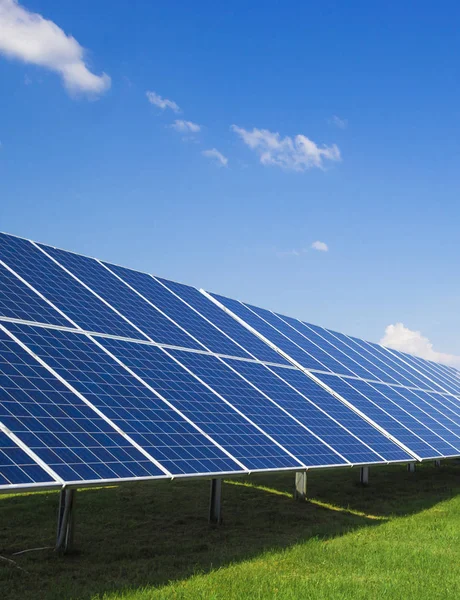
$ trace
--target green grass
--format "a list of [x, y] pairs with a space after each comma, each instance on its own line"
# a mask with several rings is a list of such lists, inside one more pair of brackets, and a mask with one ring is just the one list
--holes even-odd
[[58, 494], [51, 492], [0, 497], [0, 555], [15, 560], [17, 565], [0, 560], [0, 599], [80, 600], [221, 599], [307, 599], [324, 600], [347, 599], [460, 599], [460, 464], [451, 462], [437, 469], [430, 465], [421, 466], [414, 475], [407, 473], [404, 466], [372, 468], [369, 488], [358, 485], [358, 470], [319, 471], [308, 474], [309, 502], [292, 501], [293, 474], [245, 478], [224, 483], [223, 526], [211, 528], [207, 522], [209, 481], [145, 483], [77, 492], [75, 552], [62, 558], [49, 549], [13, 556], [24, 549], [54, 544]]

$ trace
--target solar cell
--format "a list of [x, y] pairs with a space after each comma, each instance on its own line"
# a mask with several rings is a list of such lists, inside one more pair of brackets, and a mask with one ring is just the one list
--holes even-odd
[[349, 431], [388, 461], [406, 461], [410, 455], [364, 419], [298, 369], [287, 369], [276, 367], [269, 367], [287, 382], [311, 401], [324, 410]]
[[[165, 351], [150, 345], [132, 343], [101, 337], [100, 342], [144, 381], [155, 389], [177, 409], [191, 420], [251, 470], [271, 470], [283, 468], [293, 468], [301, 464], [288, 454], [248, 419], [208, 388], [170, 356], [171, 351]], [[201, 355], [182, 351], [177, 354], [178, 359]]]
[[[176, 357], [196, 375], [245, 414], [281, 445], [294, 455], [307, 466], [326, 466], [347, 464], [345, 460], [336, 452], [315, 437], [279, 408], [227, 366], [223, 361], [211, 355], [184, 352], [172, 350], [170, 354]], [[237, 364], [237, 360], [225, 359], [228, 364]]]
[[0, 318], [4, 317], [23, 320], [27, 320], [68, 327], [72, 327], [71, 323], [37, 294], [0, 263]]
[[94, 259], [46, 246], [40, 245], [43, 249], [113, 307], [127, 318], [133, 325], [137, 327], [154, 342], [189, 348], [202, 348], [202, 346], [149, 303], [141, 297], [127, 285], [100, 263]]
[[248, 352], [260, 361], [271, 362], [277, 364], [288, 364], [286, 360], [278, 353], [268, 346], [257, 337], [249, 332], [246, 328], [235, 321], [236, 320], [220, 309], [211, 301], [196, 289], [190, 286], [182, 284], [156, 277], [156, 279], [176, 294], [189, 305], [210, 321], [223, 332], [235, 341], [235, 340]]
[[212, 297], [216, 299], [224, 306], [261, 334], [270, 342], [288, 354], [306, 369], [329, 370], [325, 365], [321, 363], [282, 333], [262, 318], [254, 313], [247, 307], [238, 301], [223, 297], [212, 293]]
[[[292, 369], [278, 369], [279, 377], [264, 365], [245, 361], [225, 360], [230, 366], [274, 401], [300, 423], [327, 444], [332, 447], [351, 463], [362, 463], [385, 462], [385, 458], [367, 446], [343, 427], [331, 417], [324, 413], [281, 379], [284, 373]], [[315, 382], [311, 381], [311, 388], [314, 394], [323, 396], [331, 396]], [[399, 454], [407, 460], [408, 456], [404, 451]], [[376, 437], [383, 436], [375, 429]], [[359, 420], [363, 420], [356, 415]], [[347, 411], [352, 412], [345, 407]]]
[[[250, 358], [251, 355], [198, 313], [153, 276], [143, 273], [105, 263], [107, 267], [115, 273], [182, 327], [206, 348], [213, 352], [228, 355]], [[180, 344], [184, 347], [196, 347], [190, 345]], [[176, 287], [187, 288], [176, 283]]]
[[9, 266], [69, 317], [77, 325], [83, 329], [91, 331], [96, 331], [125, 337], [146, 339], [138, 331], [98, 299], [30, 242], [26, 240], [6, 235], [0, 233], [0, 258]]
[[[195, 427], [169, 406], [145, 385], [133, 376], [86, 335], [70, 332], [15, 324], [10, 327], [14, 334], [91, 403], [173, 475], [245, 471], [241, 467]], [[156, 352], [161, 353], [160, 348], [149, 346]], [[129, 347], [134, 348], [140, 344], [133, 344]], [[127, 342], [120, 342], [121, 346]]]
[[[154, 477], [164, 476], [164, 472], [138, 450], [90, 407], [71, 391], [7, 334], [4, 326], [0, 324], [0, 421], [60, 477], [67, 482], [77, 481], [108, 480], [123, 478]], [[16, 330], [28, 327], [9, 322], [7, 326]]]
[[0, 490], [7, 490], [17, 486], [31, 486], [35, 485], [60, 486], [55, 480], [9, 437], [2, 431], [0, 431]]
[[431, 437], [424, 427], [419, 424], [397, 406], [392, 403], [376, 390], [364, 382], [356, 379], [345, 379], [337, 375], [317, 374], [319, 379], [374, 422], [385, 430], [419, 457], [425, 459], [439, 458], [443, 453], [437, 450], [420, 435]]

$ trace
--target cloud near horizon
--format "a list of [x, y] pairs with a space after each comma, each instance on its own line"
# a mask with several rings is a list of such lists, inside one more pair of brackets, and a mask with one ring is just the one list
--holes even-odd
[[383, 346], [411, 354], [429, 360], [458, 368], [460, 368], [460, 356], [435, 351], [432, 344], [427, 337], [423, 336], [421, 332], [411, 330], [402, 323], [397, 323], [386, 326], [385, 333], [380, 342]]
[[280, 134], [266, 129], [253, 128], [251, 132], [236, 125], [232, 125], [231, 130], [237, 134], [249, 148], [259, 156], [260, 163], [266, 166], [277, 166], [287, 170], [302, 172], [312, 168], [324, 169], [324, 161], [341, 161], [340, 149], [335, 145], [321, 147], [305, 136], [300, 134], [292, 138], [288, 136], [281, 138]]
[[19, 4], [17, 0], [0, 0], [0, 53], [10, 58], [16, 59], [25, 63], [43, 67], [56, 72], [60, 75], [67, 90], [71, 93], [83, 93], [95, 95], [101, 94], [110, 88], [111, 78], [106, 74], [96, 75], [90, 71], [85, 61], [85, 50], [74, 37], [65, 33], [58, 25], [36, 13], [30, 12]]
[[324, 242], [320, 241], [316, 241], [311, 244], [311, 248], [317, 251], [326, 252], [330, 251], [328, 245]]

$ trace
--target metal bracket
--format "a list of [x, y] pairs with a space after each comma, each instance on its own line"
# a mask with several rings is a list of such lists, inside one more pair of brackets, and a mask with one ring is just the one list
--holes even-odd
[[221, 504], [222, 494], [222, 479], [213, 478], [211, 479], [210, 494], [209, 519], [209, 523], [219, 525], [222, 521], [222, 508]]
[[368, 466], [364, 466], [360, 468], [360, 483], [363, 485], [368, 485], [369, 481], [369, 468]]
[[57, 532], [56, 545], [55, 550], [64, 554], [70, 550], [73, 542], [74, 524], [75, 489], [63, 488], [60, 493], [58, 516]]
[[300, 472], [296, 472], [295, 477], [295, 488], [294, 499], [301, 501], [305, 501], [307, 498], [307, 471], [302, 471]]

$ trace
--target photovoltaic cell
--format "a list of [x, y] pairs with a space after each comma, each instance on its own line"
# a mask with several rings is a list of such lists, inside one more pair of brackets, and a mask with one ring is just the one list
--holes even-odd
[[37, 294], [29, 288], [17, 277], [0, 264], [0, 318], [3, 317], [34, 321], [44, 323], [69, 327], [73, 325], [57, 311], [47, 303]]
[[132, 290], [124, 283], [94, 259], [41, 245], [43, 249], [84, 283], [146, 334], [154, 342], [189, 348], [202, 348], [197, 342]]
[[[35, 327], [15, 326], [14, 334], [71, 385], [171, 473], [175, 475], [190, 473], [241, 472], [243, 469], [214, 444], [120, 365], [86, 335]], [[120, 342], [121, 348], [127, 342]], [[160, 352], [158, 348], [149, 346]]]
[[[189, 369], [240, 410], [285, 448], [308, 466], [347, 464], [345, 460], [312, 435], [279, 408], [270, 402], [260, 393], [229, 368], [224, 363], [214, 356], [176, 351], [169, 352], [179, 358]], [[229, 364], [237, 361], [226, 360]]]
[[[246, 419], [200, 382], [169, 356], [169, 349], [167, 352], [150, 345], [132, 343], [106, 338], [99, 341], [147, 383], [155, 389], [177, 409], [196, 424], [249, 469], [254, 470], [288, 468], [296, 467], [299, 463], [289, 455]], [[177, 359], [187, 358], [191, 353], [178, 350]]]
[[275, 367], [269, 367], [287, 382], [305, 396], [325, 411], [357, 437], [388, 461], [402, 461], [412, 458], [409, 454], [357, 414], [298, 369], [287, 369]]
[[[57, 474], [67, 482], [89, 480], [131, 478], [153, 476], [163, 476], [163, 472], [133, 446], [109, 424], [97, 414], [2, 330], [0, 330], [0, 421]], [[28, 327], [10, 323], [8, 327], [17, 331]]]
[[0, 489], [5, 488], [7, 489], [13, 485], [43, 484], [44, 485], [58, 485], [48, 473], [40, 466], [36, 463], [18, 446], [4, 433], [0, 431]]
[[[332, 447], [351, 463], [361, 463], [384, 462], [384, 459], [353, 436], [330, 417], [322, 412], [278, 377], [264, 365], [257, 363], [242, 361], [227, 361], [239, 373], [273, 400], [280, 406], [322, 440]], [[328, 395], [320, 386], [312, 381], [313, 386]], [[278, 369], [278, 371], [287, 371], [291, 369]]]
[[222, 331], [235, 340], [257, 359], [261, 361], [270, 362], [277, 364], [289, 364], [280, 354], [273, 350], [257, 337], [250, 332], [233, 318], [218, 307], [198, 290], [196, 288], [157, 277], [156, 279], [164, 284], [166, 287], [174, 292], [202, 315], [208, 319]]
[[[150, 275], [105, 263], [108, 267], [182, 327], [204, 345], [208, 350], [217, 353], [250, 358], [249, 354], [191, 308], [182, 300], [175, 295], [171, 291]], [[190, 345], [180, 344], [184, 347], [195, 347]], [[185, 288], [188, 286], [180, 286]]]
[[411, 418], [370, 386], [363, 386], [364, 382], [357, 380], [345, 379], [335, 375], [317, 374], [317, 377], [347, 401], [395, 438], [422, 458], [438, 458], [443, 454], [434, 448], [415, 432], [411, 429], [414, 425], [418, 431], [426, 432], [422, 427], [418, 427]]
[[76, 323], [82, 329], [137, 339], [145, 339], [142, 335], [92, 294], [45, 255], [29, 241], [14, 237], [0, 234], [0, 256], [3, 261]]
[[[305, 368], [310, 369], [328, 370], [325, 366], [285, 336], [278, 330], [268, 323], [263, 320], [263, 318], [253, 312], [247, 307], [238, 301], [223, 297], [216, 294], [212, 294], [213, 297], [265, 337], [299, 363]], [[286, 329], [289, 326], [285, 325]]]

